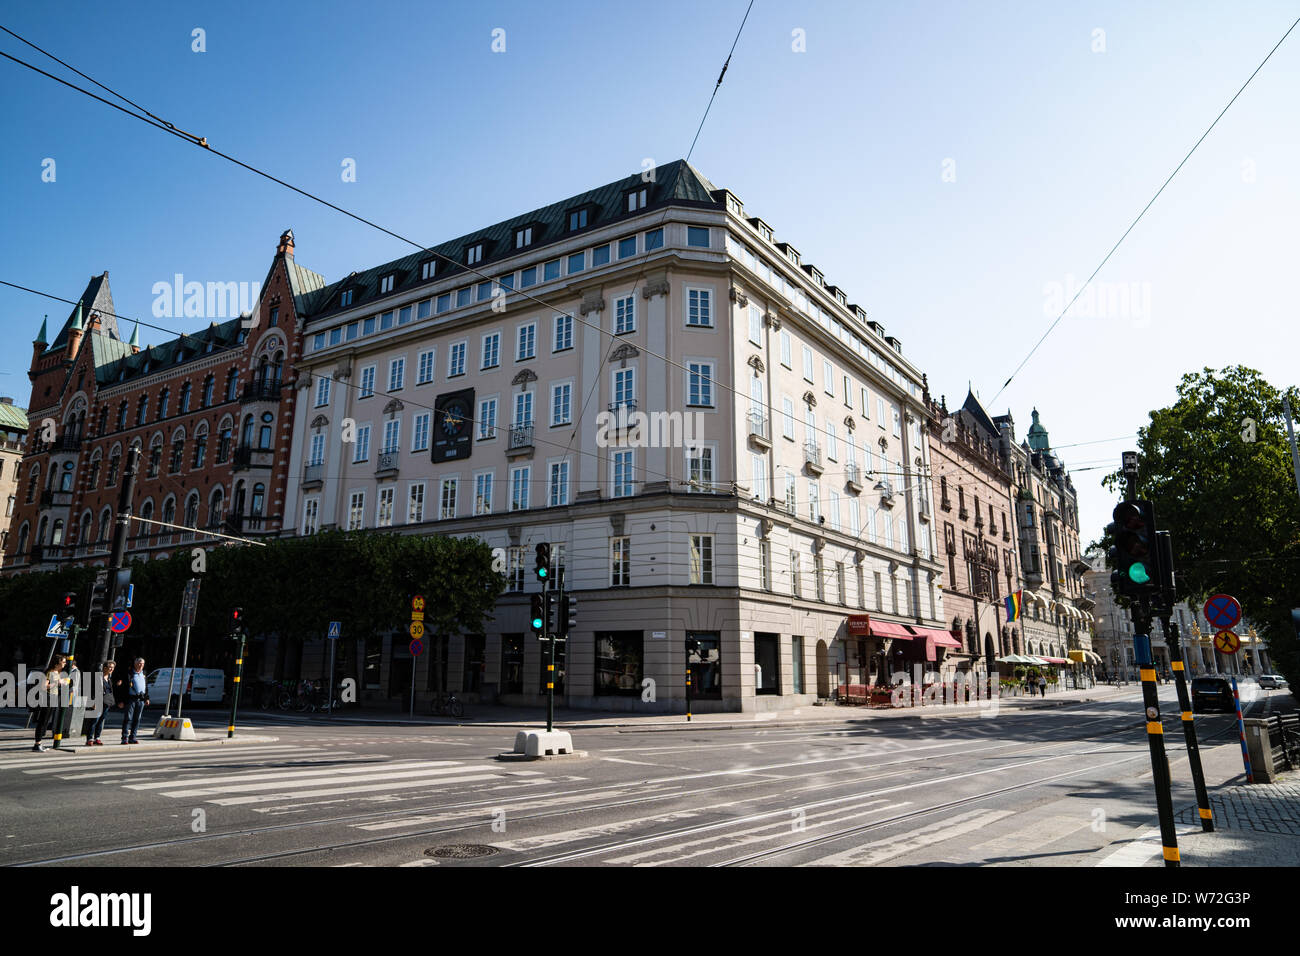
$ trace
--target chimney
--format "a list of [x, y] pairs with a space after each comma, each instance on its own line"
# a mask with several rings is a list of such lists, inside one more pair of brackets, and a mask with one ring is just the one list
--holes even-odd
[[277, 256], [282, 255], [286, 255], [292, 257], [294, 254], [294, 237], [291, 229], [286, 229], [282, 234], [278, 245], [276, 251]]

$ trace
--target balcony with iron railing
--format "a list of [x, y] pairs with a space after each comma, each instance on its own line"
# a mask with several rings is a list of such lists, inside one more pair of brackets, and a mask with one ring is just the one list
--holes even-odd
[[50, 451], [57, 452], [75, 452], [80, 451], [81, 445], [81, 438], [80, 434], [70, 434], [66, 433], [57, 437], [50, 447]]
[[240, 445], [235, 448], [233, 470], [238, 471], [251, 468], [272, 468], [274, 451], [269, 448], [260, 448], [250, 445]]
[[804, 448], [805, 458], [805, 466], [810, 473], [816, 475], [821, 475], [824, 469], [821, 450], [818, 444], [814, 441], [805, 442]]
[[400, 453], [395, 450], [381, 451], [377, 456], [375, 477], [380, 478], [397, 477], [399, 470], [399, 461]]
[[281, 382], [277, 380], [256, 380], [245, 384], [242, 397], [242, 403], [250, 403], [263, 401], [270, 402], [279, 402], [281, 395]]
[[508, 445], [506, 451], [507, 455], [515, 454], [532, 451], [534, 446], [534, 426], [531, 420], [526, 422], [510, 425]]
[[748, 413], [749, 439], [757, 445], [767, 448], [771, 448], [770, 423], [766, 415], [758, 410], [752, 410]]
[[859, 467], [855, 462], [851, 462], [845, 465], [845, 477], [848, 488], [855, 493], [861, 493], [863, 489], [862, 478]]
[[69, 490], [60, 490], [52, 488], [47, 488], [42, 490], [40, 497], [40, 508], [61, 507], [68, 507], [72, 502], [73, 493]]

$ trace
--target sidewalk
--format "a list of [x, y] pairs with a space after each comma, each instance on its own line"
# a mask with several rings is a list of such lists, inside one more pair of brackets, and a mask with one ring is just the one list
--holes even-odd
[[[980, 704], [887, 708], [842, 705], [806, 706], [790, 710], [757, 712], [696, 713], [688, 723], [684, 714], [621, 712], [555, 708], [555, 727], [571, 731], [587, 729], [616, 729], [626, 732], [682, 731], [763, 728], [792, 729], [821, 724], [883, 720], [951, 718], [977, 719], [983, 716], [1104, 701], [1138, 694], [1138, 684], [1119, 688], [1104, 684], [1088, 689], [1062, 691], [1043, 697], [1002, 697]], [[349, 708], [333, 716], [292, 714], [275, 711], [247, 711], [240, 717], [293, 725], [455, 726], [516, 727], [545, 724], [543, 707], [510, 707], [495, 705], [467, 705], [467, 716], [461, 720], [418, 715], [412, 718], [403, 713], [377, 708]], [[194, 713], [195, 720], [202, 720], [202, 710]]]
[[[151, 752], [162, 750], [192, 748], [197, 744], [205, 746], [220, 746], [244, 744], [264, 744], [278, 741], [280, 737], [237, 730], [235, 738], [227, 737], [225, 719], [219, 720], [220, 726], [202, 726], [195, 724], [196, 739], [187, 741], [155, 738], [153, 734], [161, 714], [149, 721], [147, 730], [142, 722], [138, 744], [120, 745], [120, 732], [107, 733], [103, 746], [86, 746], [84, 736], [76, 735], [64, 738], [56, 750], [48, 731], [42, 742], [47, 754], [57, 759], [61, 754], [73, 755], [79, 753], [99, 755]], [[21, 727], [27, 712], [11, 709], [0, 712], [0, 754], [11, 756], [25, 752], [35, 757], [40, 755], [33, 751], [34, 730]]]
[[1196, 807], [1188, 807], [1178, 813], [1180, 855], [1183, 865], [1222, 867], [1245, 866], [1300, 866], [1300, 771], [1284, 772], [1273, 784], [1243, 784], [1219, 789], [1209, 795], [1216, 831], [1206, 834], [1200, 828]]

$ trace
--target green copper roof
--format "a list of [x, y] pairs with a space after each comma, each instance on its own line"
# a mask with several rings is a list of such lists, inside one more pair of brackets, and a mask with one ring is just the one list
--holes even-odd
[[29, 426], [28, 417], [25, 411], [17, 406], [6, 402], [0, 402], [0, 430], [27, 431]]
[[1032, 412], [1032, 422], [1027, 434], [1027, 442], [1032, 451], [1039, 452], [1048, 451], [1051, 447], [1047, 429], [1041, 424], [1036, 407]]
[[74, 329], [84, 327], [79, 322], [79, 312], [86, 314], [94, 312], [100, 314], [100, 327], [105, 333], [114, 338], [120, 338], [107, 272], [91, 278], [83, 293], [69, 315], [55, 340], [49, 344], [49, 350], [56, 350], [66, 346], [68, 339], [68, 332]]
[[34, 344], [38, 343], [43, 345], [48, 344], [47, 335], [48, 314], [46, 315], [43, 320], [38, 336], [34, 341]]

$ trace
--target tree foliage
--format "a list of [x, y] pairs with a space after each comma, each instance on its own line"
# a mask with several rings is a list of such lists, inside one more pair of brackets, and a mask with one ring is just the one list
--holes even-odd
[[[1234, 365], [1217, 372], [1209, 368], [1182, 376], [1174, 405], [1150, 412], [1150, 424], [1140, 429], [1138, 496], [1154, 502], [1158, 527], [1171, 531], [1178, 597], [1197, 604], [1213, 593], [1228, 593], [1241, 600], [1245, 615], [1261, 627], [1275, 664], [1294, 684], [1300, 676], [1300, 651], [1290, 619], [1290, 608], [1300, 606], [1300, 507], [1283, 412], [1283, 392], [1266, 382], [1256, 370]], [[1116, 470], [1102, 482], [1117, 493], [1125, 488], [1122, 473]], [[1293, 413], [1300, 409], [1300, 395], [1294, 387], [1288, 391]]]

